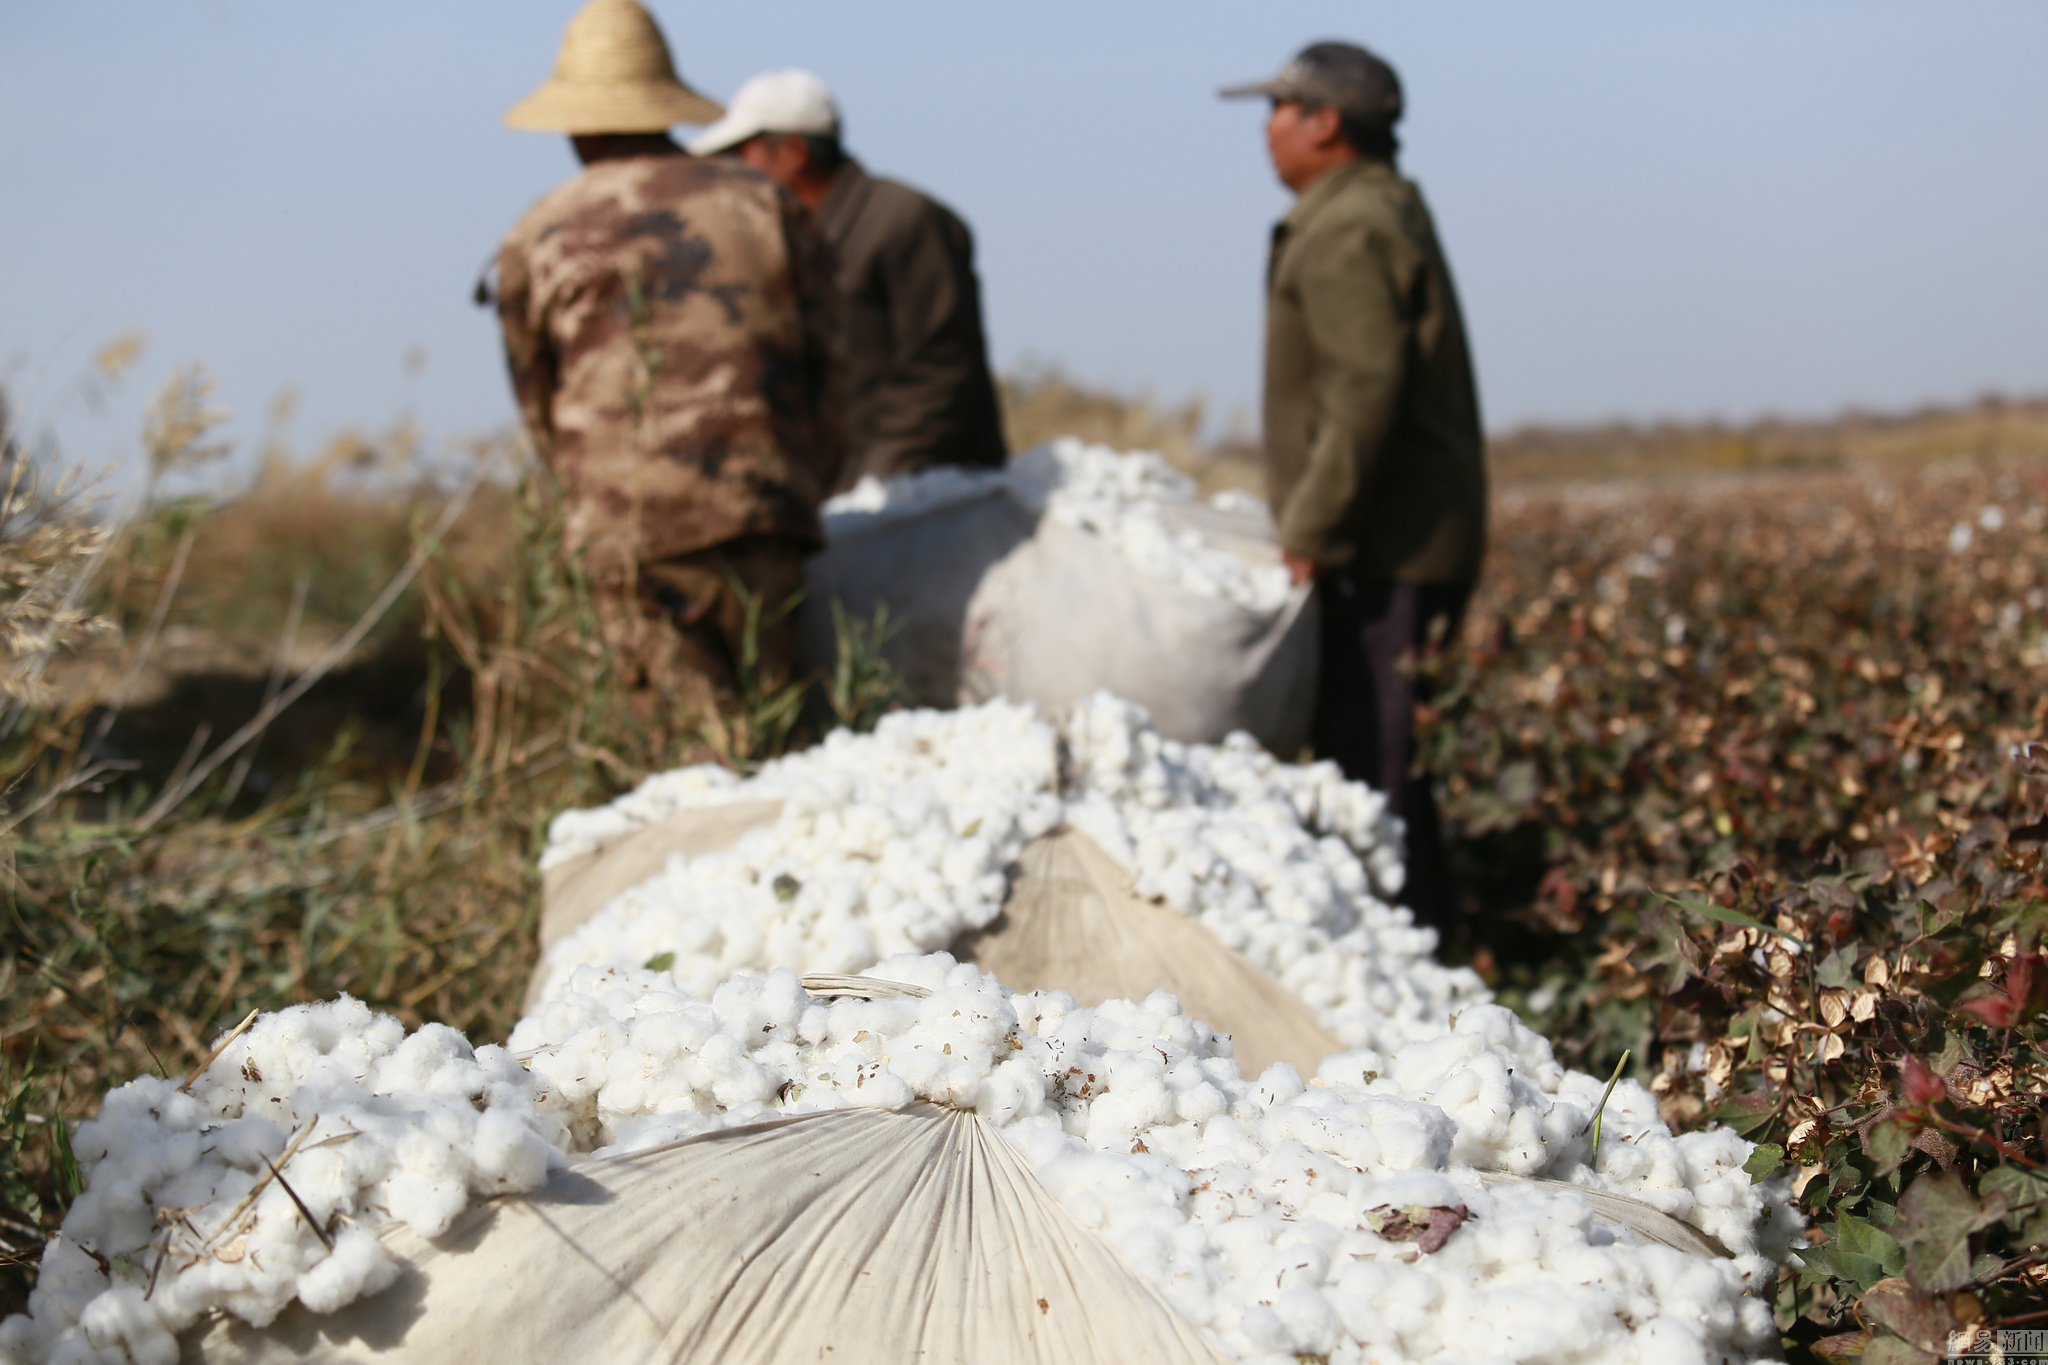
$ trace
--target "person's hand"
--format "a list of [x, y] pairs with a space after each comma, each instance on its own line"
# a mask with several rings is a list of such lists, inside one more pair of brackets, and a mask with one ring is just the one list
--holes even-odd
[[1291, 582], [1297, 586], [1309, 584], [1319, 575], [1320, 567], [1313, 560], [1293, 552], [1283, 550], [1282, 554], [1283, 562], [1289, 571]]

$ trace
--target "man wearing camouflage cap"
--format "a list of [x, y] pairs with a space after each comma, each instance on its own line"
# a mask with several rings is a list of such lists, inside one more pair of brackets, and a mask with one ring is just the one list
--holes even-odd
[[1269, 263], [1263, 418], [1268, 491], [1284, 556], [1297, 583], [1315, 581], [1323, 625], [1320, 688], [1313, 734], [1316, 751], [1383, 793], [1408, 826], [1408, 883], [1402, 897], [1425, 922], [1446, 926], [1454, 908], [1429, 779], [1413, 775], [1415, 682], [1407, 662], [1419, 649], [1455, 634], [1480, 564], [1487, 521], [1483, 442], [1469, 351], [1451, 276], [1421, 192], [1394, 167], [1403, 93], [1393, 69], [1373, 54], [1350, 44], [1322, 41], [1302, 50], [1274, 79], [1221, 93], [1269, 98], [1268, 146], [1277, 175], [1298, 199], [1273, 233]]
[[723, 111], [678, 80], [660, 30], [637, 0], [592, 0], [569, 23], [552, 78], [505, 116], [510, 127], [569, 133], [584, 170], [533, 206], [506, 237], [498, 257], [498, 307], [514, 387], [531, 437], [557, 477], [566, 506], [566, 539], [591, 574], [605, 640], [637, 714], [664, 750], [675, 740], [713, 738], [744, 693], [772, 687], [793, 671], [795, 640], [787, 609], [802, 585], [804, 557], [822, 541], [816, 505], [838, 476], [841, 438], [829, 398], [834, 323], [830, 255], [798, 202], [768, 178], [732, 161], [689, 158], [666, 134], [673, 123], [710, 123]]

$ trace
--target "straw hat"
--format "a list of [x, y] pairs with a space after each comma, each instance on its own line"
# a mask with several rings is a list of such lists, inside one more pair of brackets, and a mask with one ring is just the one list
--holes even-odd
[[722, 107], [679, 81], [666, 44], [651, 14], [636, 0], [591, 0], [569, 21], [551, 76], [540, 88], [506, 112], [505, 123], [512, 128], [578, 134], [660, 132], [677, 123], [707, 124], [723, 116]]

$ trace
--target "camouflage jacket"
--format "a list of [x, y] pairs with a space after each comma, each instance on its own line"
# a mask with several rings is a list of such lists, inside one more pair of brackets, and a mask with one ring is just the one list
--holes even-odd
[[833, 402], [834, 290], [829, 252], [797, 202], [770, 180], [730, 160], [701, 160], [678, 154], [599, 161], [542, 199], [514, 227], [500, 248], [498, 305], [513, 384], [532, 438], [561, 480], [568, 503], [568, 539], [601, 571], [676, 556], [756, 533], [820, 540], [817, 504], [838, 478], [842, 437]]

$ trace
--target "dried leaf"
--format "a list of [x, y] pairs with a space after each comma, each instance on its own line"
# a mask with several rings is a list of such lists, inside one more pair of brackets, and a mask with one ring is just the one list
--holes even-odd
[[1969, 1235], [2004, 1216], [2005, 1197], [1995, 1192], [1983, 1201], [1974, 1196], [1957, 1173], [1924, 1174], [1909, 1185], [1898, 1203], [1900, 1217], [1894, 1234], [1905, 1252], [1905, 1276], [1916, 1288], [1933, 1293], [1965, 1288], [1972, 1278]]
[[1366, 1212], [1366, 1219], [1378, 1235], [1390, 1241], [1415, 1241], [1421, 1254], [1432, 1254], [1443, 1247], [1452, 1233], [1470, 1217], [1467, 1206], [1379, 1206]]
[[1925, 1351], [1939, 1353], [1945, 1349], [1949, 1333], [1957, 1325], [1944, 1298], [1918, 1290], [1902, 1277], [1894, 1276], [1880, 1281], [1865, 1292], [1857, 1305], [1864, 1316], [1880, 1324], [1904, 1340]]
[[1895, 1336], [1874, 1336], [1860, 1357], [1863, 1365], [1930, 1365], [1936, 1358], [1933, 1354]]
[[1805, 941], [1784, 931], [1768, 925], [1739, 911], [1708, 902], [1666, 896], [1662, 898], [1686, 912], [1723, 923], [1776, 935], [1797, 945], [1804, 951], [1807, 947]]
[[1826, 1336], [1812, 1343], [1810, 1349], [1816, 1355], [1829, 1360], [1848, 1360], [1862, 1357], [1871, 1340], [1869, 1333], [1862, 1331], [1854, 1331]]
[[1864, 1132], [1864, 1149], [1875, 1165], [1877, 1175], [1885, 1175], [1897, 1169], [1911, 1149], [1912, 1127], [1897, 1115], [1887, 1115], [1867, 1127]]

